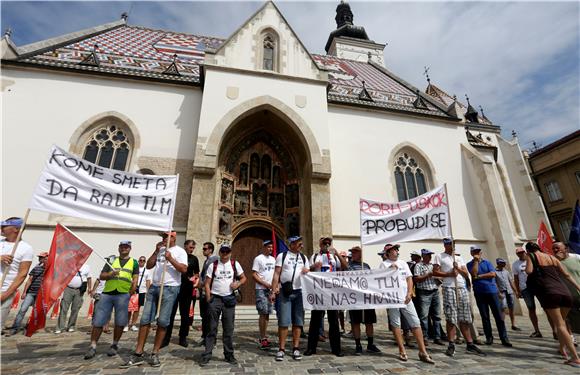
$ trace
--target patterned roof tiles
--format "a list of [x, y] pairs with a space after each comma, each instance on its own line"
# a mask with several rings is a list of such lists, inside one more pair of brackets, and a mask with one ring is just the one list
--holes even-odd
[[[417, 93], [369, 63], [349, 60], [327, 55], [312, 55], [316, 62], [329, 73], [329, 83], [328, 98], [332, 101], [394, 109], [400, 111], [406, 111], [444, 117], [450, 117], [438, 107], [426, 101], [427, 109], [417, 108], [413, 105], [417, 97]], [[370, 95], [372, 100], [360, 100], [360, 95], [363, 90], [363, 86]]]
[[[80, 69], [78, 64], [94, 51], [99, 61], [99, 68], [92, 70], [104, 72], [125, 74], [172, 80], [199, 82], [200, 71], [199, 66], [203, 61], [206, 47], [216, 48], [222, 43], [223, 39], [164, 31], [125, 25], [73, 43], [58, 47], [31, 57], [25, 58], [21, 61], [45, 65]], [[176, 66], [182, 77], [170, 76], [164, 76], [163, 73], [175, 59]]]
[[[436, 86], [436, 85], [429, 83], [425, 91], [428, 94], [443, 104], [448, 107], [455, 101], [457, 101], [458, 106], [467, 113], [468, 107], [458, 100]], [[482, 115], [478, 114], [478, 120], [480, 124], [489, 125], [493, 125], [493, 123], [486, 117]]]

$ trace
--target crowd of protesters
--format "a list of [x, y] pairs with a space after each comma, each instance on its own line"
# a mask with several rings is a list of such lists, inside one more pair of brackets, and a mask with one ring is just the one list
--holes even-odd
[[[223, 352], [226, 362], [237, 364], [234, 354], [235, 307], [240, 300], [240, 289], [250, 276], [255, 282], [256, 309], [258, 313], [258, 348], [269, 351], [275, 343], [267, 335], [271, 315], [276, 314], [278, 333], [275, 361], [284, 361], [287, 353], [294, 360], [302, 360], [300, 340], [303, 336], [305, 313], [303, 305], [300, 274], [311, 272], [357, 271], [371, 268], [362, 259], [362, 250], [358, 245], [345, 252], [336, 251], [331, 237], [319, 238], [319, 249], [309, 257], [304, 253], [303, 239], [298, 235], [288, 238], [289, 250], [273, 256], [273, 241], [265, 239], [260, 254], [256, 257], [249, 275], [232, 256], [232, 246], [222, 243], [216, 255], [214, 243], [203, 243], [203, 260], [202, 265], [193, 253], [197, 244], [192, 240], [185, 241], [183, 248], [176, 245], [176, 232], [165, 232], [149, 257], [131, 258], [132, 241], [121, 241], [118, 245], [118, 255], [110, 256], [93, 284], [88, 266], [81, 267], [63, 291], [55, 334], [74, 331], [85, 292], [95, 300], [89, 348], [83, 357], [87, 360], [95, 358], [98, 340], [111, 322], [115, 328], [107, 356], [116, 356], [123, 333], [130, 329], [139, 333], [132, 354], [120, 367], [127, 368], [148, 362], [153, 367], [160, 366], [159, 351], [170, 343], [177, 309], [180, 313], [179, 345], [187, 347], [192, 320], [189, 312], [197, 298], [202, 321], [201, 340], [195, 344], [204, 347], [199, 364], [204, 366], [210, 363], [221, 321]], [[566, 364], [580, 368], [575, 340], [567, 317], [570, 311], [577, 313], [580, 306], [580, 255], [570, 253], [566, 244], [557, 241], [553, 246], [553, 256], [543, 252], [535, 242], [515, 249], [517, 260], [509, 267], [506, 260], [497, 258], [494, 265], [487, 259], [480, 245], [472, 245], [469, 249], [471, 258], [467, 261], [457, 253], [453, 239], [444, 238], [442, 253], [430, 248], [413, 251], [409, 263], [399, 257], [399, 244], [387, 244], [378, 255], [382, 257], [379, 268], [396, 270], [404, 284], [404, 307], [387, 309], [389, 327], [393, 334], [399, 351], [399, 361], [409, 361], [405, 343], [412, 333], [417, 343], [419, 360], [431, 364], [435, 363], [428, 351], [429, 344], [448, 345], [445, 354], [452, 357], [457, 354], [456, 345], [465, 341], [466, 353], [485, 356], [474, 328], [472, 293], [481, 319], [486, 345], [494, 345], [492, 315], [501, 345], [512, 348], [507, 330], [520, 331], [516, 324], [514, 310], [517, 298], [523, 298], [534, 330], [529, 337], [543, 338], [538, 325], [535, 298], [545, 312]], [[21, 240], [13, 256], [12, 250], [23, 222], [20, 218], [9, 218], [1, 222], [3, 239], [0, 243], [2, 278], [0, 322], [5, 336], [14, 335], [23, 329], [23, 319], [28, 309], [33, 306], [44, 274], [48, 252], [38, 254], [38, 264], [30, 270], [34, 256], [32, 246]], [[339, 357], [345, 356], [341, 344], [344, 319], [338, 310], [312, 310], [310, 318], [305, 356], [316, 355], [326, 315], [331, 353]], [[361, 324], [365, 325], [367, 354], [381, 353], [374, 340], [377, 315], [373, 309], [347, 311], [355, 346], [355, 355], [363, 355]], [[17, 291], [25, 281], [21, 306], [12, 325], [6, 320]], [[145, 355], [146, 340], [152, 327], [155, 331], [153, 348]], [[290, 329], [291, 350], [286, 349]], [[443, 331], [442, 314], [446, 324]]]

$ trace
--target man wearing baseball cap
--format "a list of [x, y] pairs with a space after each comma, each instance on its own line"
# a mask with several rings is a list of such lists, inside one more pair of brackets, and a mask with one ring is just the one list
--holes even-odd
[[279, 254], [276, 258], [275, 270], [272, 283], [273, 289], [273, 293], [270, 300], [274, 301], [275, 295], [279, 295], [278, 327], [279, 345], [279, 349], [275, 358], [276, 361], [283, 361], [285, 356], [285, 348], [288, 331], [288, 327], [292, 324], [292, 358], [295, 360], [301, 360], [302, 356], [299, 348], [301, 331], [303, 326], [304, 312], [302, 300], [302, 292], [299, 274], [309, 272], [310, 265], [307, 258], [301, 251], [303, 247], [302, 237], [298, 236], [293, 236], [288, 239], [289, 245], [289, 251]]
[[496, 276], [495, 269], [492, 264], [481, 256], [482, 250], [479, 245], [470, 245], [470, 252], [473, 259], [465, 265], [472, 276], [474, 294], [478, 309], [479, 310], [486, 339], [486, 345], [491, 345], [493, 342], [493, 336], [489, 312], [491, 310], [495, 321], [499, 336], [503, 346], [512, 347], [508, 337], [507, 332], [501, 311], [501, 307], [498, 295], [499, 293], [495, 280]]
[[443, 345], [441, 338], [442, 329], [441, 325], [440, 308], [441, 303], [439, 293], [439, 289], [440, 281], [434, 277], [433, 270], [433, 266], [431, 259], [434, 252], [428, 249], [421, 249], [422, 261], [417, 264], [414, 269], [414, 275], [413, 280], [415, 284], [415, 290], [417, 301], [416, 305], [423, 332], [425, 336], [425, 341], [427, 341], [428, 327], [428, 320], [432, 319], [434, 335], [434, 343], [438, 345]]
[[[160, 311], [157, 317], [157, 328], [154, 341], [154, 345], [148, 363], [153, 367], [160, 367], [159, 353], [170, 319], [173, 306], [179, 293], [181, 282], [181, 274], [187, 272], [188, 259], [186, 251], [176, 244], [176, 232], [171, 231], [159, 234], [164, 240], [157, 243], [155, 249], [147, 261], [146, 265], [147, 269], [151, 269], [152, 282], [147, 294], [139, 329], [136, 348], [129, 360], [120, 366], [120, 368], [127, 368], [144, 364], [145, 358], [143, 354], [151, 323], [155, 320], [159, 303], [161, 306]], [[163, 287], [163, 294], [160, 299], [161, 284]], [[165, 248], [169, 236], [169, 249]]]
[[451, 357], [455, 356], [455, 348], [456, 330], [458, 326], [466, 341], [467, 346], [466, 348], [469, 353], [481, 355], [485, 355], [473, 342], [470, 327], [472, 323], [472, 318], [469, 297], [466, 287], [466, 281], [468, 277], [468, 272], [462, 257], [454, 253], [454, 241], [450, 238], [444, 238], [443, 243], [445, 251], [435, 256], [433, 270], [433, 275], [443, 278], [443, 296], [444, 312], [446, 319], [447, 334], [449, 342], [448, 347], [445, 354]]
[[11, 330], [9, 334], [12, 335], [16, 334], [21, 328], [21, 323], [30, 306], [34, 306], [37, 294], [42, 284], [43, 278], [48, 257], [48, 252], [41, 252], [38, 256], [39, 263], [30, 271], [29, 276], [25, 285], [23, 293], [21, 294], [21, 298], [23, 301], [17, 314]]
[[496, 258], [496, 280], [499, 290], [504, 319], [505, 321], [505, 315], [506, 309], [509, 314], [512, 330], [517, 331], [522, 331], [515, 324], [514, 308], [515, 300], [514, 292], [515, 288], [512, 275], [506, 268], [507, 261], [501, 258]]
[[17, 248], [13, 256], [12, 251], [19, 232], [24, 223], [22, 219], [17, 217], [10, 217], [0, 223], [2, 238], [0, 241], [0, 261], [1, 265], [0, 272], [0, 278], [5, 278], [0, 290], [1, 301], [0, 312], [0, 328], [5, 326], [12, 302], [17, 290], [24, 281], [32, 263], [33, 255], [33, 249], [29, 244], [22, 240], [18, 244]]
[[139, 266], [137, 260], [129, 256], [132, 246], [131, 241], [124, 240], [119, 242], [118, 249], [119, 256], [109, 260], [112, 265], [105, 264], [101, 271], [99, 279], [106, 280], [98, 303], [94, 313], [93, 326], [91, 333], [91, 342], [90, 346], [83, 359], [92, 359], [96, 354], [96, 347], [104, 327], [110, 319], [113, 309], [115, 310], [114, 321], [115, 324], [113, 338], [113, 342], [107, 354], [109, 356], [113, 356], [117, 354], [118, 350], [118, 344], [122, 336], [124, 328], [129, 324], [129, 315], [128, 310], [130, 295], [134, 293], [137, 288], [137, 281], [139, 273]]

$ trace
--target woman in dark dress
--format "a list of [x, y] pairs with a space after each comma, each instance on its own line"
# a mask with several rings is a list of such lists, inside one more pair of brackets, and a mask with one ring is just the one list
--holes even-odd
[[560, 352], [567, 359], [565, 363], [574, 367], [580, 368], [580, 359], [573, 344], [572, 339], [566, 327], [565, 319], [572, 306], [572, 297], [567, 287], [560, 278], [561, 276], [565, 278], [580, 291], [580, 286], [576, 282], [562, 266], [558, 259], [548, 254], [540, 252], [540, 247], [535, 243], [529, 242], [525, 246], [527, 253], [527, 260], [525, 272], [528, 274], [527, 283], [528, 288], [532, 288], [545, 312], [552, 321], [557, 332], [558, 338], [560, 345]]

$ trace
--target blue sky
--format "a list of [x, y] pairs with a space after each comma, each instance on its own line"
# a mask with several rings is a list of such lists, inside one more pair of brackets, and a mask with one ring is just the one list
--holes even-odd
[[[364, 26], [370, 38], [381, 43], [387, 43], [385, 58], [387, 68], [421, 88], [427, 86], [422, 68], [429, 65], [432, 82], [452, 95], [462, 98], [467, 93], [475, 106], [482, 106], [487, 117], [502, 127], [504, 137], [509, 138], [512, 129], [516, 129], [522, 148], [530, 148], [533, 141], [545, 145], [580, 128], [580, 6], [578, 2], [372, 2], [350, 1], [355, 24]], [[119, 19], [122, 12], [130, 12], [129, 24], [227, 38], [260, 6], [263, 2], [119, 2], [31, 2], [2, 0], [1, 5], [2, 30], [9, 27], [13, 30], [12, 39], [18, 46]], [[328, 34], [336, 28], [334, 18], [337, 1], [320, 2], [276, 2], [283, 14], [311, 53], [323, 53]]]

